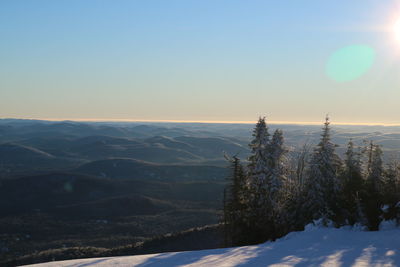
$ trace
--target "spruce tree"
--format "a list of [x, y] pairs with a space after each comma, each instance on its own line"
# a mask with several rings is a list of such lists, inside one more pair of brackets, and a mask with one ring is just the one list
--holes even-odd
[[284, 140], [282, 131], [278, 129], [274, 133], [270, 144], [267, 148], [267, 171], [268, 189], [272, 202], [278, 198], [277, 194], [278, 194], [283, 184], [287, 177], [287, 163], [286, 154], [288, 151], [284, 146]]
[[354, 143], [350, 140], [348, 144], [346, 153], [345, 154], [344, 167], [342, 175], [343, 190], [342, 195], [342, 209], [344, 212], [343, 217], [347, 222], [348, 224], [352, 225], [356, 223], [361, 223], [364, 221], [364, 217], [361, 205], [360, 204], [361, 196], [365, 193], [363, 192], [364, 186], [364, 180], [362, 172], [362, 168], [361, 153], [355, 150]]
[[270, 141], [270, 135], [268, 132], [268, 128], [265, 121], [265, 117], [260, 117], [257, 123], [253, 132], [253, 138], [249, 146], [251, 150], [251, 155], [249, 158], [248, 171], [251, 178], [252, 187], [256, 187], [265, 183], [266, 176], [267, 172], [266, 160], [267, 156], [267, 147]]
[[250, 144], [251, 152], [249, 159], [248, 171], [250, 195], [251, 197], [249, 204], [249, 223], [253, 229], [253, 233], [249, 235], [251, 243], [259, 243], [275, 237], [276, 231], [274, 221], [276, 215], [275, 213], [273, 197], [270, 191], [272, 171], [271, 166], [273, 160], [271, 154], [271, 144], [270, 135], [264, 118], [259, 118], [253, 133], [253, 139]]
[[284, 191], [283, 187], [288, 178], [288, 162], [286, 156], [288, 151], [284, 144], [283, 132], [278, 129], [274, 133], [271, 141], [267, 148], [267, 186], [265, 190], [268, 203], [271, 207], [269, 214], [270, 218], [268, 219], [274, 226], [273, 238], [279, 237], [285, 232], [284, 227], [286, 215], [285, 208], [285, 203], [287, 196]]
[[376, 145], [371, 142], [367, 150], [368, 156], [367, 172], [367, 176], [365, 188], [365, 195], [363, 199], [364, 208], [367, 219], [367, 225], [369, 229], [373, 231], [379, 229], [379, 225], [382, 219], [382, 211], [381, 209], [383, 205], [382, 197], [383, 181], [383, 174], [384, 170], [383, 166], [382, 153], [380, 146]]
[[287, 200], [285, 203], [286, 209], [288, 229], [297, 231], [302, 230], [305, 225], [309, 222], [307, 214], [309, 213], [309, 210], [304, 210], [305, 206], [304, 203], [307, 203], [307, 194], [306, 181], [308, 181], [307, 176], [309, 172], [309, 165], [311, 153], [311, 146], [307, 144], [304, 144], [301, 150], [298, 152], [292, 172], [292, 179], [285, 183], [290, 185]]
[[246, 219], [246, 214], [248, 211], [247, 198], [248, 200], [247, 191], [247, 183], [244, 169], [238, 157], [234, 156], [230, 161], [230, 165], [231, 173], [229, 177], [228, 186], [224, 193], [224, 201], [223, 220], [224, 226], [225, 246], [237, 246], [246, 244], [248, 229]]
[[400, 219], [400, 177], [400, 167], [397, 162], [393, 162], [390, 163], [385, 171], [383, 181], [383, 203], [384, 207], [383, 212], [384, 212], [383, 217], [385, 220]]
[[341, 184], [338, 178], [341, 165], [340, 159], [335, 152], [335, 145], [331, 142], [330, 133], [330, 126], [329, 118], [326, 117], [320, 141], [315, 149], [310, 161], [310, 168], [306, 183], [306, 200], [304, 209], [308, 214], [308, 220], [310, 221], [321, 218], [336, 221], [339, 213], [338, 198], [341, 188]]
[[292, 231], [298, 231], [303, 230], [307, 222], [304, 216], [303, 208], [303, 204], [305, 201], [304, 191], [304, 187], [298, 179], [287, 179], [284, 184], [281, 191], [282, 199], [282, 208], [281, 215], [282, 221], [280, 227], [279, 227], [283, 235]]

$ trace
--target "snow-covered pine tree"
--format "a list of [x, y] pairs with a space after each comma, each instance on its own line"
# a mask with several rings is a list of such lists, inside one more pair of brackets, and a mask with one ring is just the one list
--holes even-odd
[[250, 195], [249, 210], [249, 223], [253, 228], [254, 232], [251, 237], [250, 235], [251, 243], [259, 243], [271, 238], [275, 232], [273, 221], [273, 206], [268, 191], [269, 185], [268, 178], [270, 171], [268, 163], [270, 148], [270, 135], [265, 121], [265, 117], [260, 117], [253, 132], [253, 139], [250, 144], [251, 151], [251, 155], [249, 158], [248, 171]]
[[329, 118], [326, 117], [320, 141], [314, 151], [309, 164], [310, 168], [306, 182], [306, 200], [303, 211], [308, 213], [308, 220], [310, 221], [321, 218], [335, 220], [338, 213], [337, 197], [341, 189], [341, 185], [338, 176], [341, 166], [341, 160], [335, 152], [336, 145], [331, 142], [330, 133], [330, 126]]
[[352, 225], [356, 223], [361, 223], [364, 221], [364, 217], [362, 209], [360, 203], [360, 199], [363, 194], [364, 184], [364, 179], [362, 171], [362, 166], [361, 155], [360, 151], [356, 151], [354, 144], [351, 139], [348, 144], [346, 153], [345, 154], [344, 167], [342, 175], [343, 190], [342, 193], [342, 206], [344, 213], [343, 218], [348, 224]]
[[303, 179], [305, 170], [307, 167], [307, 159], [309, 152], [308, 148], [305, 144], [301, 151], [296, 154], [296, 158], [292, 159], [292, 166], [291, 166], [288, 178], [284, 182], [282, 188], [280, 192], [283, 207], [280, 213], [281, 217], [283, 220], [283, 225], [280, 226], [284, 235], [292, 231], [298, 231], [303, 230], [305, 223], [304, 214], [302, 210], [302, 205], [304, 202], [304, 188]]
[[284, 145], [284, 141], [283, 134], [281, 130], [277, 129], [274, 133], [271, 142], [267, 147], [267, 174], [268, 192], [272, 202], [276, 201], [278, 197], [277, 193], [278, 194], [284, 182], [287, 178], [288, 169], [287, 166], [287, 160], [286, 155], [288, 151]]
[[376, 145], [371, 142], [369, 154], [370, 162], [369, 160], [368, 173], [368, 177], [367, 179], [373, 186], [377, 191], [381, 191], [383, 183], [383, 173], [384, 169], [382, 155], [383, 157], [383, 153], [382, 150], [379, 145]]
[[286, 182], [287, 182], [289, 170], [287, 157], [286, 157], [288, 150], [284, 145], [284, 140], [282, 130], [277, 129], [274, 133], [270, 143], [267, 147], [267, 179], [265, 191], [268, 203], [271, 207], [271, 209], [268, 213], [270, 216], [269, 221], [273, 222], [275, 231], [274, 237], [278, 237], [284, 233], [286, 217], [285, 212], [285, 205], [286, 197], [283, 187]]
[[268, 132], [268, 128], [265, 121], [265, 117], [260, 117], [254, 129], [253, 134], [253, 138], [249, 146], [251, 150], [251, 155], [248, 160], [249, 162], [248, 166], [248, 170], [250, 177], [250, 181], [253, 187], [257, 187], [261, 184], [265, 183], [266, 175], [266, 161], [267, 147], [270, 141], [270, 135]]
[[383, 212], [384, 212], [383, 216], [385, 220], [389, 220], [396, 219], [400, 220], [400, 167], [398, 162], [392, 161], [387, 167], [384, 174], [383, 187], [383, 200], [384, 208]]
[[251, 154], [248, 160], [248, 168], [249, 185], [252, 209], [256, 213], [260, 213], [254, 216], [258, 217], [262, 215], [262, 211], [260, 210], [265, 202], [265, 192], [267, 172], [267, 148], [270, 142], [270, 135], [268, 132], [268, 128], [265, 121], [265, 117], [260, 117], [254, 129], [253, 134], [253, 139], [249, 145], [251, 149]]
[[383, 203], [382, 199], [383, 179], [383, 174], [384, 170], [382, 156], [382, 151], [380, 146], [376, 145], [371, 141], [368, 149], [367, 150], [368, 161], [367, 168], [367, 176], [365, 189], [366, 193], [363, 198], [363, 202], [364, 208], [368, 223], [368, 228], [373, 231], [379, 229], [379, 225], [381, 221], [382, 210], [381, 210]]

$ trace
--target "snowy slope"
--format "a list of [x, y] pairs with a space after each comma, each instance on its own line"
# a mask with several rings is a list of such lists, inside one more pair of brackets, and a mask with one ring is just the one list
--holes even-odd
[[259, 245], [233, 248], [185, 252], [155, 254], [149, 255], [86, 259], [63, 261], [32, 265], [30, 266], [71, 266], [157, 266], [161, 267], [170, 266], [287, 266], [400, 266], [400, 229], [389, 229], [376, 232], [367, 232], [348, 229], [342, 229], [307, 227], [305, 231], [292, 233], [276, 242], [269, 242]]

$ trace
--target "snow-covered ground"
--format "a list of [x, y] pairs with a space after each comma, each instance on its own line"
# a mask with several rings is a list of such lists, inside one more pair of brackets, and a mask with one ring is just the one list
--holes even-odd
[[102, 258], [72, 260], [46, 263], [30, 266], [55, 266], [59, 267], [66, 266], [72, 267], [85, 266], [157, 266], [161, 267], [174, 266], [279, 266], [394, 266], [400, 266], [400, 229], [386, 226], [379, 232], [368, 232], [351, 229], [343, 229], [307, 227], [305, 231], [291, 233], [285, 237], [275, 242], [269, 242], [259, 245], [233, 248], [171, 253], [165, 253], [148, 255]]

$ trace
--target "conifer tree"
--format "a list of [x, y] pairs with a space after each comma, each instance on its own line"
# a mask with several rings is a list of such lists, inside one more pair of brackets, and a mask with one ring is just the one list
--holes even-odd
[[265, 121], [265, 117], [260, 117], [254, 129], [253, 134], [253, 139], [249, 145], [251, 150], [251, 154], [248, 160], [249, 162], [248, 166], [249, 186], [251, 194], [251, 199], [254, 211], [261, 208], [264, 203], [265, 194], [266, 180], [268, 171], [267, 166], [267, 158], [268, 148], [270, 141], [270, 135], [268, 132], [268, 128]]
[[282, 206], [281, 216], [282, 220], [279, 228], [282, 233], [282, 235], [291, 231], [299, 231], [303, 229], [307, 222], [304, 216], [303, 207], [303, 203], [305, 202], [304, 191], [304, 187], [302, 183], [301, 185], [301, 180], [297, 179], [286, 179], [281, 190], [282, 202]]
[[380, 146], [376, 145], [371, 142], [367, 150], [368, 156], [367, 172], [367, 176], [365, 190], [365, 195], [363, 199], [364, 208], [367, 219], [367, 225], [370, 230], [379, 230], [379, 225], [382, 219], [382, 210], [381, 210], [383, 203], [382, 199], [383, 179], [383, 175], [384, 167], [383, 169], [382, 151]]
[[284, 146], [284, 141], [283, 134], [281, 130], [277, 129], [274, 133], [270, 144], [267, 148], [267, 171], [268, 189], [270, 196], [272, 200], [276, 199], [278, 197], [277, 195], [286, 179], [287, 171], [287, 163], [286, 154], [288, 151]]
[[265, 117], [260, 117], [253, 132], [253, 139], [250, 144], [251, 151], [251, 155], [249, 158], [248, 170], [249, 188], [249, 211], [247, 220], [253, 229], [253, 233], [250, 233], [248, 237], [251, 243], [259, 243], [267, 240], [271, 235], [274, 232], [273, 225], [270, 219], [272, 216], [272, 204], [268, 195], [268, 181], [267, 179], [269, 171], [267, 163], [270, 141], [270, 135], [268, 132], [268, 128], [265, 121]]
[[249, 161], [248, 170], [251, 177], [251, 181], [253, 186], [261, 185], [261, 184], [265, 183], [266, 175], [267, 171], [266, 170], [267, 147], [270, 141], [270, 135], [268, 132], [268, 128], [265, 121], [265, 117], [260, 117], [257, 123], [253, 132], [253, 139], [249, 145], [251, 152], [251, 156], [249, 157]]
[[383, 212], [384, 212], [383, 216], [385, 220], [400, 219], [400, 167], [397, 162], [391, 162], [385, 171], [383, 182], [383, 201], [384, 207]]
[[224, 193], [224, 209], [223, 218], [224, 226], [225, 244], [229, 246], [233, 246], [246, 244], [246, 237], [248, 229], [246, 220], [247, 206], [247, 183], [244, 169], [238, 157], [234, 156], [230, 161], [231, 174], [229, 178], [229, 184]]
[[[384, 168], [381, 148], [371, 142], [364, 151], [357, 150], [352, 140], [348, 143], [343, 164], [335, 151], [336, 146], [332, 143], [330, 135], [330, 124], [328, 116], [322, 130], [321, 138], [311, 154], [305, 145], [296, 158], [291, 157], [291, 162], [287, 157], [288, 151], [284, 145], [283, 134], [281, 130], [276, 130], [271, 138], [264, 118], [259, 118], [253, 133], [253, 138], [250, 144], [251, 152], [246, 170], [235, 155], [231, 160], [231, 173], [229, 186], [224, 192], [224, 210], [225, 240], [227, 245], [239, 245], [254, 244], [277, 238], [294, 230], [302, 230], [306, 224], [316, 219], [332, 220], [336, 225], [361, 223], [368, 226], [370, 230], [377, 230], [382, 219], [397, 219], [400, 224], [400, 167], [394, 163]], [[367, 160], [363, 160], [363, 156], [367, 156]], [[289, 168], [289, 162], [293, 163]]]
[[356, 223], [362, 223], [364, 217], [360, 202], [360, 198], [365, 193], [363, 192], [364, 186], [364, 180], [362, 172], [362, 167], [361, 154], [359, 151], [355, 151], [354, 143], [350, 140], [348, 144], [346, 153], [345, 154], [344, 167], [342, 175], [343, 190], [342, 195], [342, 207], [344, 212], [343, 216], [347, 221], [348, 224], [352, 225]]
[[286, 196], [283, 187], [287, 181], [288, 169], [288, 162], [286, 156], [288, 151], [284, 144], [283, 134], [281, 130], [277, 129], [274, 133], [270, 143], [267, 147], [267, 181], [265, 190], [268, 203], [271, 207], [267, 214], [271, 217], [266, 220], [273, 224], [274, 233], [273, 238], [278, 237], [284, 232], [284, 226], [286, 217], [285, 206]]
[[305, 211], [308, 211], [308, 221], [321, 218], [336, 221], [336, 217], [339, 213], [337, 205], [338, 201], [337, 198], [341, 189], [341, 184], [338, 178], [338, 174], [340, 170], [341, 164], [340, 158], [338, 156], [335, 152], [335, 145], [331, 142], [330, 135], [330, 126], [329, 118], [326, 117], [320, 141], [315, 149], [310, 161], [310, 168], [306, 183], [307, 193], [305, 207]]
[[296, 231], [303, 230], [304, 226], [309, 222], [308, 216], [309, 210], [305, 210], [306, 206], [303, 204], [307, 202], [307, 194], [306, 181], [308, 181], [307, 176], [309, 172], [309, 166], [310, 158], [311, 146], [305, 143], [302, 148], [297, 155], [294, 166], [292, 172], [292, 176], [293, 178], [287, 181], [286, 185], [290, 185], [288, 195], [285, 202], [286, 216], [286, 223], [289, 231]]

